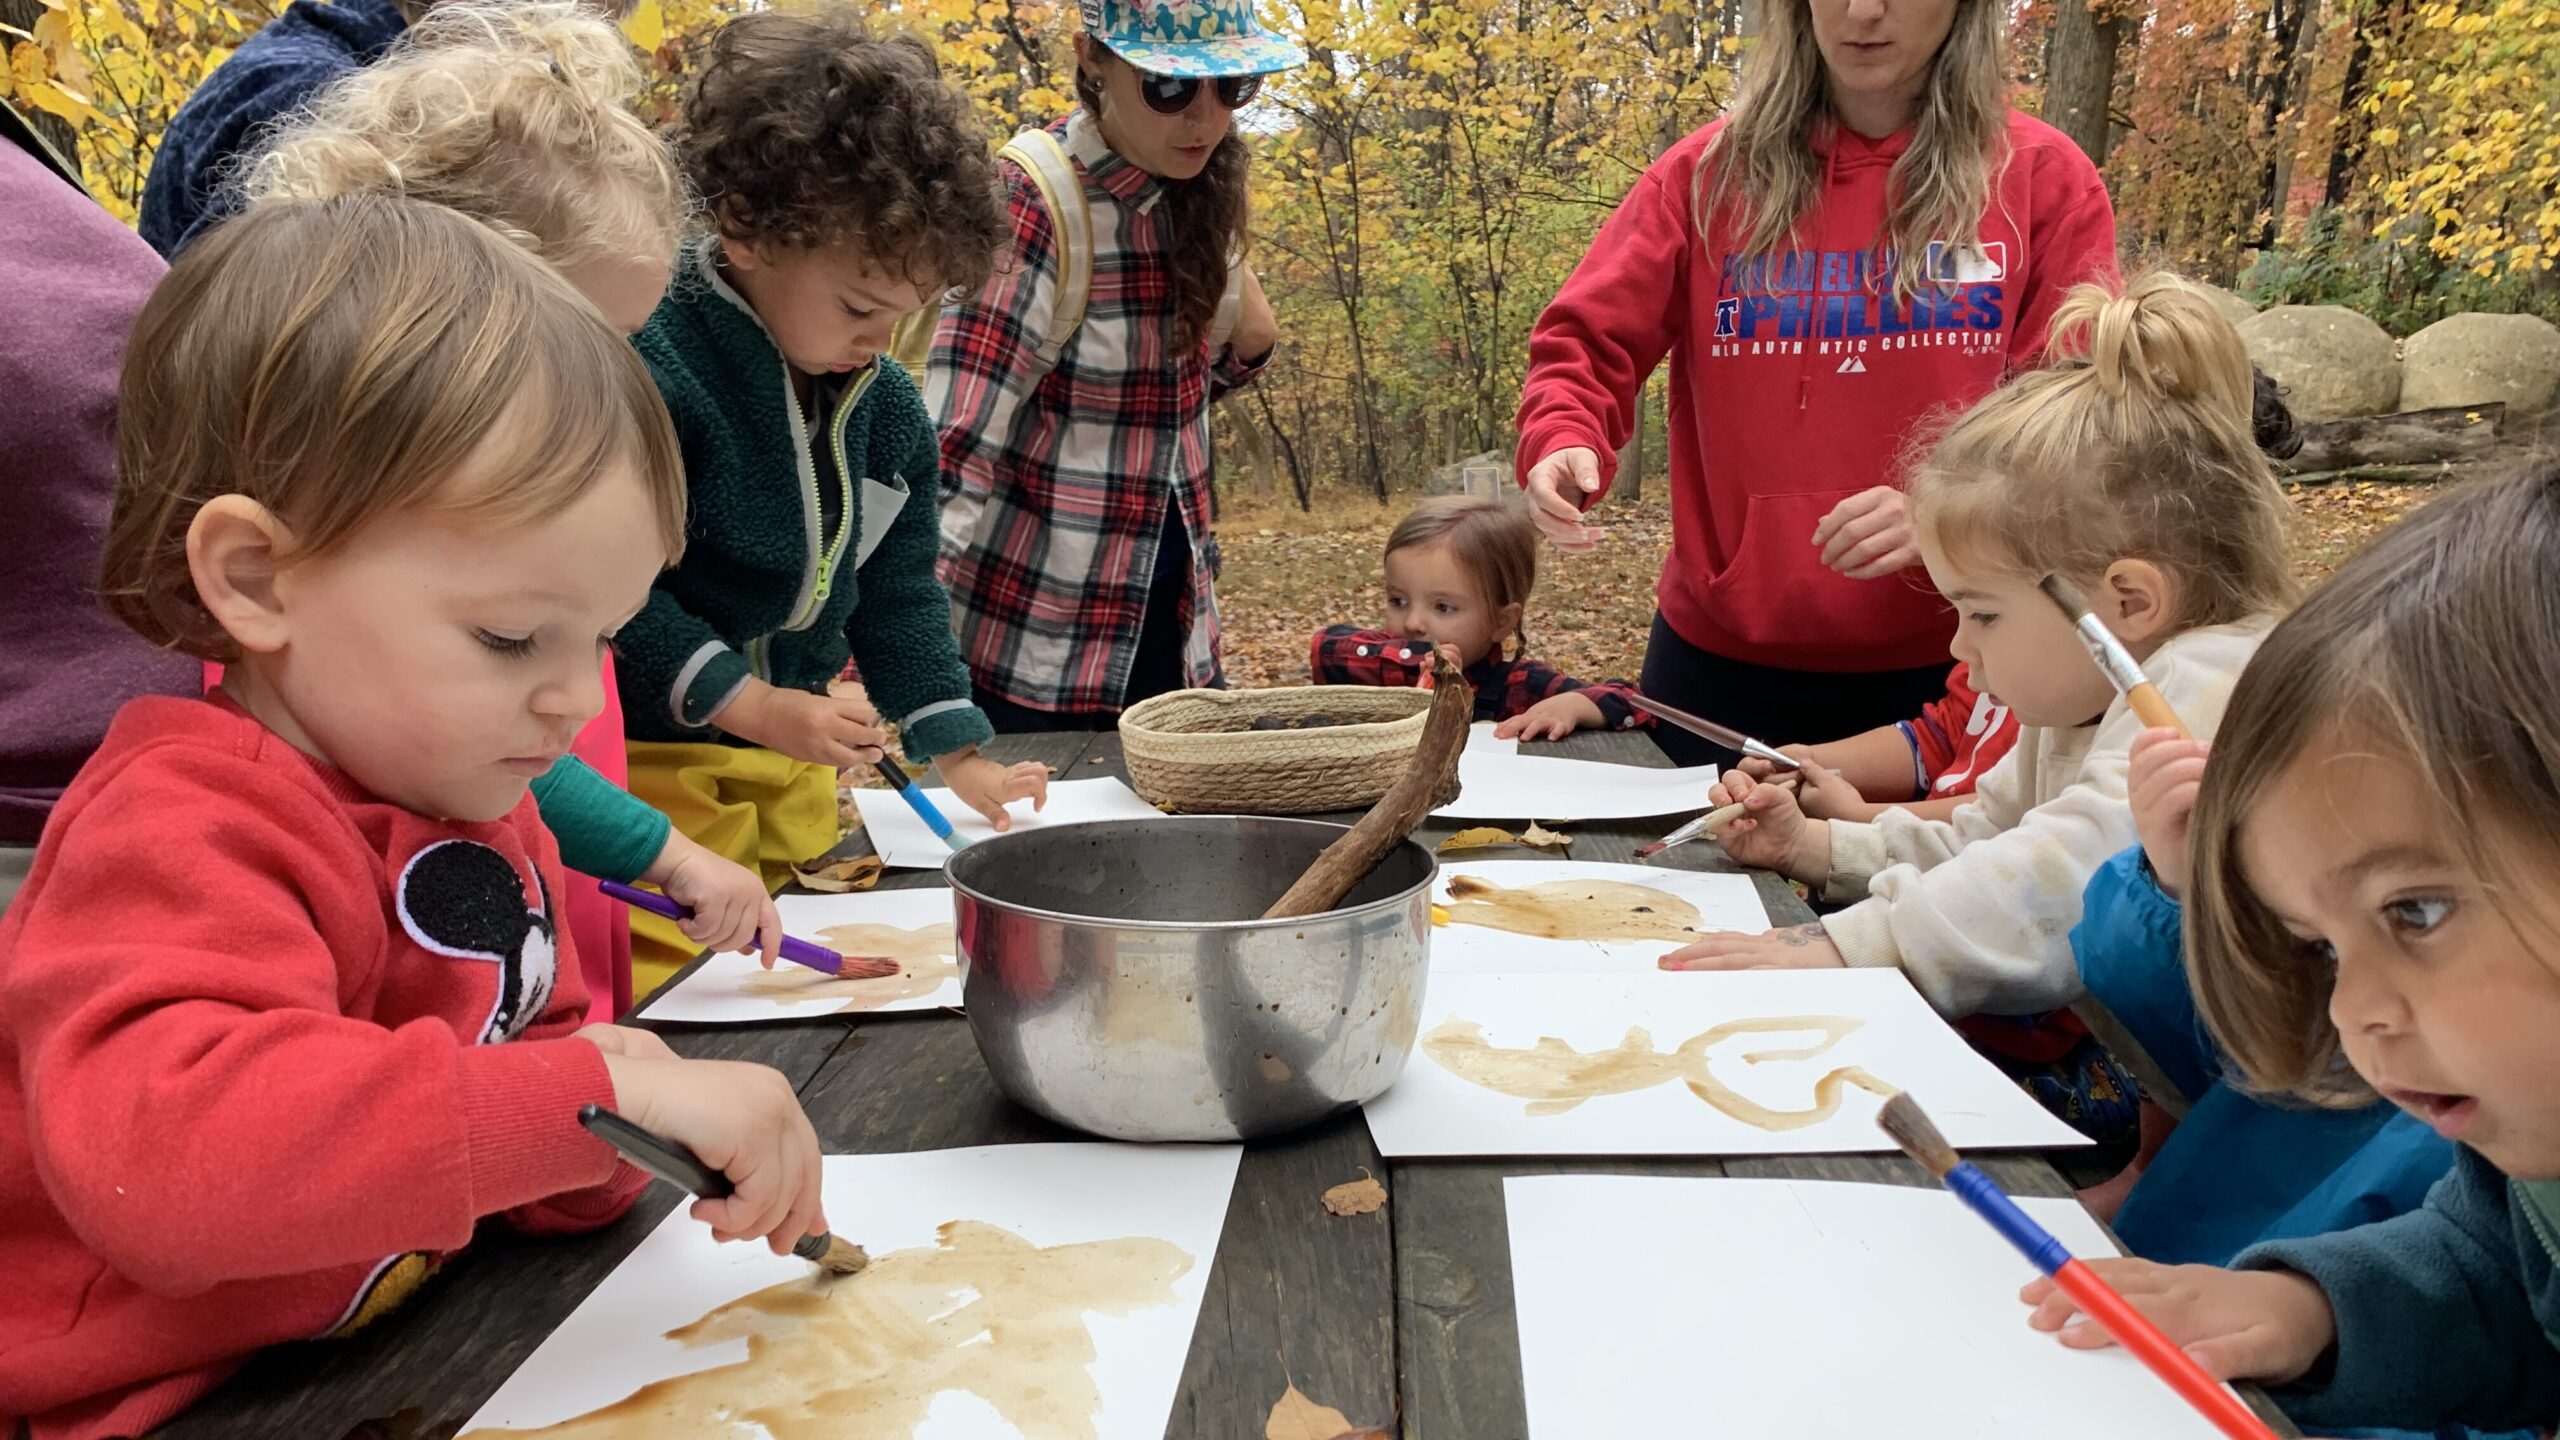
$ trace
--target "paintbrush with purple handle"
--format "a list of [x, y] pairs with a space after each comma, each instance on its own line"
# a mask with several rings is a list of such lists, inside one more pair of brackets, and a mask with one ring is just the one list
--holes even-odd
[[[885, 978], [899, 973], [898, 962], [884, 957], [848, 957], [809, 941], [785, 935], [777, 947], [777, 957], [842, 978], [855, 979]], [[610, 880], [599, 880], [598, 887], [606, 896], [671, 920], [680, 921], [691, 918], [693, 911], [667, 897]]]

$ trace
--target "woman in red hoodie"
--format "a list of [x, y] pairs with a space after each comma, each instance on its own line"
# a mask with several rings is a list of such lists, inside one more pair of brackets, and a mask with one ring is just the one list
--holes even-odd
[[[1634, 420], [1639, 388], [1667, 353], [1674, 535], [1641, 680], [1646, 692], [1775, 742], [1847, 735], [1910, 718], [1943, 694], [1953, 616], [1918, 570], [1898, 487], [1898, 459], [1923, 420], [1971, 404], [2041, 354], [2050, 313], [2073, 283], [2115, 273], [2113, 213], [2097, 170], [2066, 136], [2004, 105], [2003, 7], [1988, 0], [1763, 0], [1763, 26], [1740, 99], [1729, 114], [1676, 144], [1640, 178], [1534, 329], [1518, 425], [1523, 479], [1542, 530], [1567, 551], [1592, 543], [1580, 511], [1604, 492]], [[1663, 729], [1659, 739], [1683, 759], [1731, 760], [1703, 742]]]

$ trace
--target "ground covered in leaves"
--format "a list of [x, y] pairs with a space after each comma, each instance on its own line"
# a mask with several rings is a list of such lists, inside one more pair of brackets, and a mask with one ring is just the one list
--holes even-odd
[[[1218, 526], [1224, 569], [1219, 584], [1230, 684], [1241, 687], [1306, 683], [1310, 637], [1330, 623], [1380, 624], [1379, 556], [1386, 535], [1411, 502], [1383, 508], [1365, 500], [1320, 498], [1314, 514], [1238, 506]], [[1671, 538], [1668, 505], [1658, 498], [1634, 504], [1607, 503], [1591, 517], [1606, 531], [1598, 549], [1580, 556], [1542, 555], [1540, 582], [1526, 621], [1533, 654], [1572, 676], [1595, 679], [1636, 677], [1653, 609], [1653, 588]], [[2314, 582], [2436, 489], [2433, 485], [2350, 482], [2290, 490], [2302, 518], [2296, 537], [2298, 573]]]

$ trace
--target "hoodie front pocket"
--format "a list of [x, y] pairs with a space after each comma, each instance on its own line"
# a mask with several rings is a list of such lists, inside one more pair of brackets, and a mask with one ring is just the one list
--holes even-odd
[[1709, 581], [1703, 594], [1717, 624], [1742, 641], [1764, 649], [1798, 647], [1834, 653], [1845, 647], [1885, 649], [1937, 624], [1942, 603], [1912, 569], [1868, 580], [1851, 580], [1828, 567], [1812, 537], [1821, 520], [1845, 500], [1873, 486], [1844, 489], [1748, 496], [1743, 527], [1729, 563]]

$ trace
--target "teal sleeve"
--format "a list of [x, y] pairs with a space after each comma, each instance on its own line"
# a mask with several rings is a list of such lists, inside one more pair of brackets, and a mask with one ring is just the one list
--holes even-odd
[[2489, 1431], [2547, 1423], [2560, 1409], [2560, 1356], [2536, 1315], [2534, 1296], [2551, 1285], [2552, 1271], [2524, 1220], [2511, 1206], [2509, 1180], [2475, 1152], [2463, 1147], [2453, 1170], [2437, 1183], [2421, 1209], [2386, 1221], [2321, 1236], [2256, 1245], [2235, 1258], [2234, 1269], [2290, 1269], [2318, 1283], [2330, 1302], [2339, 1336], [2326, 1384], [2276, 1392], [2288, 1413], [2307, 1426], [2431, 1428], [2454, 1422]]
[[666, 844], [672, 824], [664, 814], [611, 783], [575, 756], [566, 756], [531, 784], [541, 818], [557, 839], [565, 866], [591, 876], [627, 883], [634, 881], [654, 863]]

